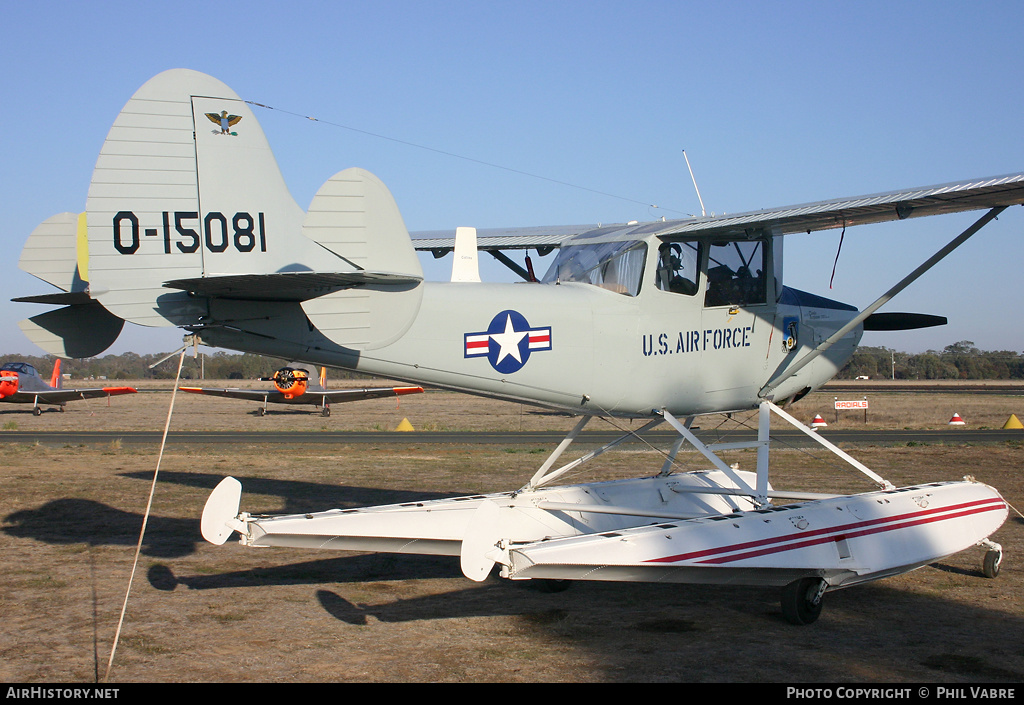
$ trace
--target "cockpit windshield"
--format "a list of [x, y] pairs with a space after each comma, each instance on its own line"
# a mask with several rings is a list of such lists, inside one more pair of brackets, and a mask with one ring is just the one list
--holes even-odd
[[32, 375], [37, 375], [35, 368], [26, 363], [18, 362], [8, 362], [0, 366], [0, 371], [10, 371]]
[[607, 242], [565, 246], [561, 248], [543, 280], [544, 283], [555, 283], [578, 282], [590, 284], [629, 296], [636, 296], [639, 292], [647, 249], [643, 241], [613, 241]]

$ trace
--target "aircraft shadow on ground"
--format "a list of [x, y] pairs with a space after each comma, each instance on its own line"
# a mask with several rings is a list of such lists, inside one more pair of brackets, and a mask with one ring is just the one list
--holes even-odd
[[[52, 544], [75, 544], [123, 546], [136, 546], [143, 519], [142, 512], [126, 511], [94, 500], [75, 498], [63, 498], [50, 501], [36, 509], [18, 511], [5, 516], [3, 532], [13, 537], [33, 539]], [[392, 490], [248, 477], [244, 482], [244, 493], [277, 496], [285, 499], [285, 507], [281, 513], [298, 513], [427, 499], [422, 492]], [[156, 558], [177, 558], [193, 554], [202, 540], [199, 527], [203, 504], [196, 504], [194, 518], [171, 518], [151, 515], [147, 521], [142, 554]], [[160, 472], [157, 493], [161, 482], [212, 490], [221, 479], [223, 475], [177, 472]], [[152, 477], [149, 472], [124, 473], [120, 476], [151, 482]], [[432, 495], [430, 498], [455, 495]]]
[[[10, 408], [0, 409], [0, 415], [14, 414], [19, 415], [32, 414], [33, 409], [31, 405], [23, 405], [25, 406], [17, 405], [21, 408]], [[44, 414], [53, 412], [56, 413], [61, 413], [60, 408], [55, 408], [40, 406], [41, 413]]]
[[[325, 588], [315, 594], [322, 608], [339, 622], [359, 626], [376, 622], [393, 623], [475, 617], [504, 617], [510, 629], [563, 639], [593, 653], [614, 672], [642, 681], [667, 668], [683, 680], [756, 680], [759, 666], [776, 675], [771, 680], [786, 679], [785, 663], [802, 664], [804, 653], [817, 651], [828, 656], [816, 671], [823, 680], [841, 680], [865, 667], [878, 673], [892, 673], [909, 668], [947, 680], [968, 679], [1019, 682], [1024, 673], [1013, 647], [1024, 620], [938, 597], [916, 594], [877, 583], [829, 594], [822, 618], [810, 627], [797, 627], [785, 621], [778, 606], [778, 589], [753, 587], [624, 583], [578, 583], [563, 593], [547, 594], [492, 577], [483, 584], [439, 594], [372, 605], [356, 604]], [[930, 628], [948, 635], [951, 628], [961, 634], [953, 643], [920, 637]], [[765, 643], [764, 651], [750, 662], [736, 656], [755, 653], [743, 641]], [[652, 649], [663, 655], [679, 654], [678, 662], [667, 666], [665, 659], [648, 659]], [[910, 659], [910, 665], [894, 666], [897, 659]]]
[[322, 559], [269, 567], [262, 566], [215, 574], [205, 574], [189, 576], [176, 576], [170, 566], [162, 564], [153, 565], [147, 574], [152, 588], [170, 592], [180, 586], [195, 590], [250, 588], [303, 584], [315, 586], [330, 584], [396, 581], [416, 579], [444, 579], [463, 578], [457, 558], [445, 557], [386, 554], [353, 554], [344, 552]]
[[[143, 517], [141, 513], [127, 512], [93, 500], [68, 498], [51, 500], [37, 509], [14, 512], [5, 517], [4, 533], [14, 537], [32, 539], [52, 544], [73, 544], [82, 543], [92, 546], [136, 546]], [[142, 552], [150, 557], [175, 558], [193, 553], [198, 535], [198, 521], [152, 516], [148, 520]]]

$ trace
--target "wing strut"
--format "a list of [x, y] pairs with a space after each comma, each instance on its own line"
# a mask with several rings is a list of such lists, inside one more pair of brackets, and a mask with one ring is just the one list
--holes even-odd
[[577, 459], [549, 473], [548, 471], [558, 458], [569, 446], [592, 417], [584, 415], [577, 424], [563, 440], [536, 472], [529, 482], [519, 492], [530, 491], [543, 486], [572, 469], [613, 448], [628, 439], [636, 437], [641, 433], [660, 424], [663, 418], [656, 418], [648, 422], [636, 431], [631, 431], [595, 450], [589, 452]]
[[[688, 429], [689, 423], [682, 423], [665, 410], [661, 412], [664, 417], [681, 435], [687, 441], [736, 484], [736, 489], [699, 490], [711, 494], [730, 494], [750, 497], [758, 506], [765, 506], [770, 498], [819, 499], [833, 495], [823, 495], [814, 493], [780, 492], [769, 489], [769, 473], [770, 421], [772, 412], [868, 477], [882, 490], [893, 489], [893, 485], [810, 428], [772, 402], [764, 401], [759, 405], [758, 422], [758, 436], [757, 441], [705, 444]], [[756, 488], [752, 488], [739, 477], [734, 470], [717, 455], [717, 451], [751, 448], [757, 448]], [[672, 457], [680, 449], [678, 440], [672, 451]], [[694, 490], [679, 489], [675, 491], [685, 492]]]
[[[691, 430], [667, 411], [663, 410], [661, 413], [671, 426], [695, 448], [736, 484], [743, 494], [752, 498], [758, 505], [763, 506], [767, 500], [767, 465], [762, 469], [760, 461], [761, 455], [759, 450], [758, 457], [759, 461], [757, 485], [758, 489], [751, 488], [737, 473], [714, 452], [712, 448], [724, 449], [738, 447], [763, 446], [767, 448], [768, 439], [762, 439], [760, 429], [758, 440], [752, 444], [744, 442], [736, 444], [714, 444], [710, 446], [701, 442]], [[759, 416], [759, 426], [767, 427], [765, 411], [760, 411]]]
[[770, 400], [772, 393], [778, 385], [798, 372], [804, 367], [859, 325], [878, 309], [890, 300], [1001, 213], [1007, 206], [994, 207], [958, 236], [851, 320], [817, 347], [795, 363], [784, 370], [782, 374], [767, 383], [759, 392], [759, 396]]
[[499, 250], [489, 250], [490, 254], [496, 259], [518, 275], [524, 280], [528, 282], [536, 281], [529, 271], [520, 266]]

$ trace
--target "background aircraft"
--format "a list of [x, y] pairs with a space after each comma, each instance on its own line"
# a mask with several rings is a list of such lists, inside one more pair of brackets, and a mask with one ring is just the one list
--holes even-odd
[[66, 403], [75, 400], [136, 393], [136, 389], [129, 387], [112, 387], [81, 389], [62, 389], [62, 378], [60, 374], [60, 359], [55, 364], [49, 385], [43, 381], [38, 372], [32, 365], [22, 362], [9, 362], [0, 366], [0, 402], [33, 404], [32, 413], [37, 416], [41, 414], [40, 404], [58, 406], [62, 413]]
[[291, 363], [286, 367], [277, 370], [271, 378], [261, 378], [261, 381], [273, 381], [274, 390], [227, 388], [178, 387], [183, 391], [193, 393], [263, 402], [256, 412], [261, 416], [266, 414], [268, 403], [313, 405], [320, 408], [323, 416], [330, 416], [330, 404], [419, 393], [424, 391], [423, 387], [413, 386], [329, 390], [325, 388], [325, 368], [321, 368], [320, 376], [316, 375], [314, 367], [297, 363]]

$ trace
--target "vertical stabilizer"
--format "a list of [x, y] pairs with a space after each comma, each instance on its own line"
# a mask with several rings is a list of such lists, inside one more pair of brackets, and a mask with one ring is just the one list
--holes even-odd
[[352, 167], [337, 173], [323, 184], [311, 202], [303, 224], [303, 234], [354, 267], [367, 271], [408, 275], [422, 279], [422, 268], [399, 210], [390, 191], [375, 175], [363, 169]]
[[456, 231], [451, 282], [480, 282], [478, 259], [476, 229], [472, 227], [458, 227]]
[[419, 309], [423, 288], [421, 283], [409, 283], [408, 278], [422, 281], [422, 268], [397, 205], [391, 193], [377, 177], [363, 169], [351, 168], [338, 173], [322, 186], [309, 208], [304, 233], [312, 240], [366, 272], [405, 275], [407, 279], [404, 283], [370, 282], [358, 288], [340, 291], [303, 302], [303, 309], [310, 320], [322, 333], [339, 345], [362, 350], [381, 347], [397, 340], [411, 325]]
[[116, 315], [142, 325], [163, 326], [179, 324], [202, 312], [202, 301], [190, 301], [187, 294], [162, 287], [164, 281], [222, 274], [242, 274], [310, 270], [319, 249], [300, 236], [304, 213], [290, 195], [260, 125], [247, 104], [221, 81], [195, 71], [176, 69], [159, 74], [142, 86], [123, 108], [106, 138], [94, 171], [87, 202], [90, 280], [91, 294]]
[[51, 377], [50, 386], [56, 388], [62, 388], [62, 377], [60, 372], [61, 362], [60, 358], [55, 360], [55, 362]]
[[23, 247], [19, 261], [20, 269], [66, 292], [84, 292], [88, 284], [88, 255], [86, 242], [85, 214], [62, 213], [46, 219], [31, 234]]

